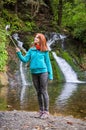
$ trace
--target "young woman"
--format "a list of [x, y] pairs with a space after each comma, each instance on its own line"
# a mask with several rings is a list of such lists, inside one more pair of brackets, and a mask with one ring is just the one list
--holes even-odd
[[49, 97], [47, 89], [48, 85], [48, 79], [52, 80], [53, 79], [52, 68], [50, 60], [49, 55], [48, 49], [45, 36], [42, 34], [41, 33], [37, 33], [34, 39], [34, 43], [33, 45], [26, 54], [25, 56], [21, 55], [23, 54], [21, 53], [19, 48], [16, 48], [16, 51], [18, 56], [21, 61], [27, 63], [25, 62], [29, 62], [30, 64], [30, 71], [31, 69], [33, 83], [35, 87], [37, 94], [39, 106], [40, 111], [39, 112], [39, 117], [42, 118], [47, 118], [49, 114]]

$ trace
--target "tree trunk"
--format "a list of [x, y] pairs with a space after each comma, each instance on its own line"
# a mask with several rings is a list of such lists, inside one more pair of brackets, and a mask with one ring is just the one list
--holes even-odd
[[63, 5], [63, 1], [61, 0], [59, 0], [58, 9], [58, 22], [57, 20], [58, 26], [61, 26], [62, 20], [62, 15]]
[[3, 9], [3, 1], [0, 1], [0, 17]]
[[15, 6], [15, 12], [17, 15], [18, 11], [18, 1], [16, 1]]

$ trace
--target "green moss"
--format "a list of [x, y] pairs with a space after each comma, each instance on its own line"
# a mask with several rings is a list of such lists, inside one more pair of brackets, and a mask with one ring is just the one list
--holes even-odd
[[0, 110], [6, 110], [7, 108], [7, 104], [5, 99], [4, 98], [0, 98]]
[[59, 55], [68, 62], [68, 64], [75, 70], [73, 71], [77, 71], [75, 72], [79, 71], [80, 67], [79, 69], [79, 66], [77, 66], [78, 61], [77, 57], [73, 54], [73, 56], [71, 53], [71, 55], [66, 51], [61, 51]]
[[[77, 74], [78, 78], [78, 79], [82, 80], [86, 80], [86, 77], [84, 71], [83, 72], [81, 67], [80, 69], [80, 62], [78, 57], [72, 52], [68, 53], [70, 52], [64, 51], [63, 52], [60, 48], [60, 51], [56, 51], [56, 54], [60, 56], [61, 57], [66, 60], [66, 61], [73, 69]], [[71, 55], [70, 56], [70, 54], [71, 54]]]
[[3, 23], [1, 21], [2, 25], [2, 27], [0, 24], [0, 71], [4, 71], [5, 69], [6, 64], [8, 56], [7, 57], [8, 54], [6, 50], [6, 42], [7, 44], [6, 34]]
[[53, 70], [54, 79], [58, 81], [59, 82], [64, 82], [65, 80], [63, 73], [62, 74], [61, 70], [53, 57], [52, 53], [50, 53], [50, 57]]

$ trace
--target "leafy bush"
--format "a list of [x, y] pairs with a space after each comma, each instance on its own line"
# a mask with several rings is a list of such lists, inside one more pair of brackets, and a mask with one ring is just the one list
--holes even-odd
[[[22, 31], [31, 31], [35, 28], [37, 28], [35, 24], [33, 21], [31, 22], [28, 21], [28, 23], [26, 20], [24, 30]], [[39, 29], [37, 29], [37, 30], [38, 30]]]
[[52, 21], [52, 25], [57, 28], [57, 24], [58, 16], [58, 1], [56, 0], [50, 0], [50, 2], [52, 10], [53, 17]]
[[[6, 36], [5, 29], [2, 29], [0, 25], [0, 71], [4, 71], [5, 69], [7, 58], [8, 58], [6, 48]], [[2, 25], [3, 25], [3, 24], [2, 23]]]
[[68, 27], [70, 32], [71, 30], [72, 35], [76, 38], [84, 42], [85, 44], [86, 42], [86, 36], [85, 38], [86, 30], [86, 7], [84, 3], [79, 3], [78, 5], [78, 3], [74, 5], [70, 4], [72, 3], [67, 2], [66, 4], [65, 2], [63, 13], [63, 26], [67, 27], [67, 29]]
[[6, 26], [8, 23], [11, 27], [12, 33], [13, 31], [17, 31], [21, 29], [23, 29], [21, 28], [25, 25], [24, 24], [22, 20], [18, 18], [17, 14], [16, 14], [5, 9], [4, 8], [2, 15], [3, 19], [4, 17], [4, 22]]
[[10, 32], [16, 32], [21, 30], [26, 31], [32, 31], [35, 27], [37, 30], [37, 28], [34, 22], [33, 21], [31, 22], [27, 21], [23, 21], [17, 16], [18, 15], [12, 12], [13, 11], [9, 11], [5, 9], [4, 8], [3, 13], [2, 17], [4, 18], [4, 22], [7, 26], [7, 24], [11, 26]]

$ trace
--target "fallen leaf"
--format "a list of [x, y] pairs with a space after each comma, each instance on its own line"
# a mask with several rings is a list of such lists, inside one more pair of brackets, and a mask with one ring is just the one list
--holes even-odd
[[73, 125], [73, 123], [69, 121], [67, 121], [67, 124]]

